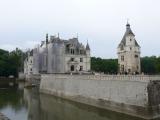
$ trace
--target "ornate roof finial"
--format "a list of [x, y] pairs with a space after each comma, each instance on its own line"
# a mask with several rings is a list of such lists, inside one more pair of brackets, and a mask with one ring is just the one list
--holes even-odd
[[130, 29], [129, 19], [127, 19], [127, 21], [126, 28], [129, 29]]
[[59, 37], [59, 31], [58, 33], [58, 39]]
[[127, 24], [129, 24], [129, 18], [127, 18]]
[[46, 43], [48, 43], [48, 33], [46, 33]]
[[86, 50], [90, 50], [90, 48], [88, 42], [88, 38], [87, 41]]

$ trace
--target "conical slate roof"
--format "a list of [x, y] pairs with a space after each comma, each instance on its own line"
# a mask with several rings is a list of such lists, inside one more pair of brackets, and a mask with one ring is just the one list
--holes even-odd
[[87, 41], [86, 50], [90, 50], [90, 48], [88, 43]]
[[[126, 44], [126, 36], [131, 35], [135, 36], [130, 27], [130, 24], [128, 22], [126, 26], [126, 31], [118, 47], [125, 46]], [[139, 47], [139, 45], [135, 39], [135, 45]]]

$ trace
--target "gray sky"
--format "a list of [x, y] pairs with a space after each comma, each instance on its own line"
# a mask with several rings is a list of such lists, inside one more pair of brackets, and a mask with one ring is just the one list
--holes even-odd
[[22, 49], [33, 48], [36, 44], [45, 39], [45, 34], [54, 35], [59, 32], [61, 38], [67, 39], [73, 37], [75, 37], [78, 32], [79, 36], [79, 41], [86, 44], [87, 40], [88, 39], [92, 52], [92, 56], [97, 56], [105, 58], [117, 58], [116, 51], [117, 45], [119, 44], [125, 31], [125, 27], [128, 17], [131, 25], [132, 30], [135, 34], [137, 40], [141, 47], [141, 56], [149, 56], [153, 55], [160, 56], [160, 0], [0, 0], [0, 48], [11, 50], [15, 49], [16, 46]]

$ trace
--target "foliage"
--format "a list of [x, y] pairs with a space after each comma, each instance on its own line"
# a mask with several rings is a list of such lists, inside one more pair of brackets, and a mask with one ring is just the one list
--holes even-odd
[[[10, 52], [0, 49], [0, 76], [3, 76], [8, 77], [10, 75], [14, 75], [16, 77], [18, 76], [18, 72], [21, 71], [23, 71], [23, 62], [25, 58], [26, 54], [27, 53], [22, 52], [20, 49], [16, 48], [16, 50]], [[106, 74], [117, 74], [118, 68], [118, 60], [116, 59], [103, 59], [98, 57], [98, 58], [95, 57], [91, 57], [91, 70], [97, 72], [102, 72]], [[152, 56], [150, 57], [142, 57], [141, 60], [141, 71], [145, 74], [160, 74], [160, 57]]]
[[0, 49], [0, 76], [7, 77], [11, 75], [15, 76], [16, 77], [18, 76], [18, 72], [22, 70], [23, 68], [23, 58], [24, 54], [21, 50], [20, 51], [17, 47], [15, 51], [14, 49], [14, 51], [10, 52]]
[[92, 57], [91, 60], [91, 70], [94, 71], [98, 72], [102, 72], [106, 74], [116, 74], [118, 70], [118, 60], [116, 59], [105, 59]]
[[[91, 60], [91, 70], [97, 72], [103, 72], [109, 74], [107, 73], [112, 74], [116, 74], [118, 70], [118, 63], [117, 59], [105, 59], [92, 57]], [[160, 74], [160, 57], [152, 56], [150, 57], [142, 57], [141, 60], [141, 71], [145, 74]]]
[[145, 57], [141, 58], [141, 68], [142, 72], [146, 73], [147, 74], [160, 74], [160, 57], [152, 56], [150, 57]]

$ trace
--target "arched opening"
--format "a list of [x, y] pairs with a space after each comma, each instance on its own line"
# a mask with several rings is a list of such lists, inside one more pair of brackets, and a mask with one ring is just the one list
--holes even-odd
[[74, 65], [71, 65], [71, 71], [74, 71]]

